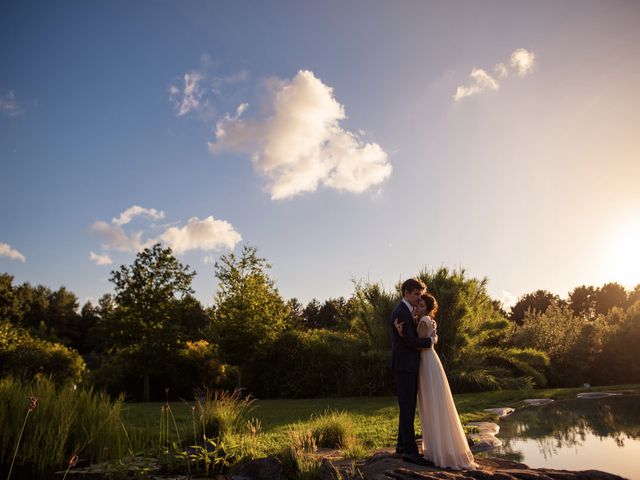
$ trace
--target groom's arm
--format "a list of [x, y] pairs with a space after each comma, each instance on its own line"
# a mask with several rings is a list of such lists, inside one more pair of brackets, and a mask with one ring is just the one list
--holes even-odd
[[400, 337], [407, 347], [417, 349], [430, 348], [432, 345], [432, 341], [431, 337], [423, 338], [418, 337], [416, 330], [413, 325], [413, 317], [408, 313], [405, 315], [403, 311], [398, 317], [399, 322], [403, 323], [403, 335]]

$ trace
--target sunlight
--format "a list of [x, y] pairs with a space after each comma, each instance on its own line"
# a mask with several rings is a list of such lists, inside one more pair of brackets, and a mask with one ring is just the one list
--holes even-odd
[[628, 288], [632, 288], [636, 285], [640, 283], [640, 219], [636, 219], [635, 221], [627, 223], [624, 227], [620, 229], [613, 240], [610, 255], [609, 254], [610, 262], [606, 272], [610, 275], [611, 281], [616, 281]]

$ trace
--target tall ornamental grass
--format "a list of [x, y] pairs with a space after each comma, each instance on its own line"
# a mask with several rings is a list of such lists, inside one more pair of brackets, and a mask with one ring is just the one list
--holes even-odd
[[247, 421], [249, 413], [254, 409], [254, 400], [249, 396], [243, 397], [241, 391], [237, 389], [230, 393], [222, 390], [216, 390], [204, 389], [196, 393], [196, 404], [199, 415], [198, 436], [210, 438], [221, 438], [234, 433], [239, 433], [243, 431]]
[[[130, 449], [127, 435], [121, 421], [122, 398], [112, 401], [106, 394], [96, 392], [92, 389], [77, 389], [71, 385], [56, 385], [46, 377], [27, 383], [9, 377], [0, 380], [0, 464], [10, 464], [15, 457], [15, 465], [26, 465], [40, 471], [67, 466], [71, 458], [76, 455], [83, 461], [94, 463], [123, 457]], [[30, 397], [37, 398], [37, 408], [30, 409]]]

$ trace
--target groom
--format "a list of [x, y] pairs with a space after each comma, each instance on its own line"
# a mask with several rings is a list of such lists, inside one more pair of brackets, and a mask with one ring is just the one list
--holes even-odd
[[[421, 296], [426, 290], [425, 284], [415, 279], [408, 279], [402, 285], [402, 300], [393, 310], [390, 321], [390, 326], [392, 334], [392, 358], [391, 365], [394, 375], [400, 412], [396, 453], [402, 454], [405, 461], [421, 465], [431, 465], [419, 453], [415, 438], [414, 423], [416, 407], [420, 353], [420, 348], [429, 348], [437, 341], [433, 337], [419, 338], [413, 316], [413, 310], [418, 304]], [[401, 325], [402, 336], [399, 334], [396, 325]]]

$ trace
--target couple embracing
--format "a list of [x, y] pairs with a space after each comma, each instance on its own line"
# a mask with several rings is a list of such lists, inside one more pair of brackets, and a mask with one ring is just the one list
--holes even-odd
[[[402, 284], [402, 300], [395, 308], [391, 316], [392, 346], [392, 368], [395, 380], [400, 413], [396, 453], [401, 454], [405, 461], [421, 465], [434, 465], [439, 467], [465, 470], [477, 468], [457, 413], [446, 375], [434, 347], [438, 340], [435, 317], [438, 307], [436, 299], [426, 292], [426, 286], [420, 280], [410, 279]], [[415, 439], [414, 422], [417, 403], [423, 439], [423, 453], [421, 457]]]

